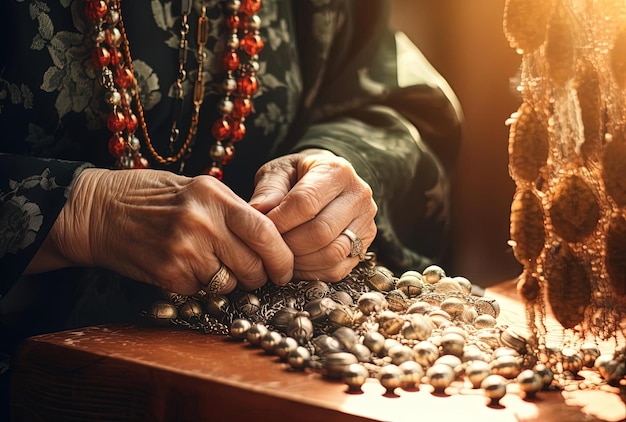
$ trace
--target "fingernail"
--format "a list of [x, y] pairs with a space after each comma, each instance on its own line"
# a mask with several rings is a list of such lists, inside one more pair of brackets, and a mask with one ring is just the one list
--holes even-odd
[[248, 203], [252, 206], [256, 208], [258, 206], [267, 198], [267, 194], [263, 194], [256, 197], [251, 198], [250, 202]]
[[288, 284], [293, 278], [293, 272], [291, 271], [289, 271], [282, 276], [278, 278], [277, 283], [278, 285], [282, 286]]

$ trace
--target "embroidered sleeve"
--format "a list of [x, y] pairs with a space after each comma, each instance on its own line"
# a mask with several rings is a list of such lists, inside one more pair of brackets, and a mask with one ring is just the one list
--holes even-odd
[[41, 159], [0, 153], [0, 271], [3, 275], [0, 279], [0, 295], [5, 294], [22, 273], [46, 237], [70, 193], [74, 181], [81, 171], [91, 165], [86, 163], [47, 159]]

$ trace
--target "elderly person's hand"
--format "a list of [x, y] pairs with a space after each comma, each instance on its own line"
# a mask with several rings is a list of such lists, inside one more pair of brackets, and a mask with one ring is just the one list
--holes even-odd
[[325, 150], [308, 149], [299, 153], [278, 158], [264, 165], [257, 173], [255, 180], [255, 192], [249, 203], [254, 207], [268, 216], [275, 224], [295, 256], [294, 273], [297, 278], [309, 280], [317, 279], [330, 282], [338, 281], [345, 277], [359, 261], [359, 256], [350, 256], [354, 250], [351, 239], [342, 233], [347, 229], [361, 239], [363, 252], [371, 244], [376, 234], [374, 219], [377, 209], [370, 186], [360, 178], [348, 161]]
[[70, 196], [44, 244], [27, 270], [33, 272], [73, 265], [105, 267], [132, 278], [183, 294], [193, 294], [208, 284], [223, 263], [228, 269], [228, 274], [213, 287], [223, 294], [231, 291], [238, 285], [245, 289], [257, 289], [269, 279], [278, 284], [285, 284], [292, 279], [294, 257], [272, 220], [252, 207], [215, 178], [208, 176], [189, 178], [158, 170], [118, 170], [88, 169], [81, 173]]

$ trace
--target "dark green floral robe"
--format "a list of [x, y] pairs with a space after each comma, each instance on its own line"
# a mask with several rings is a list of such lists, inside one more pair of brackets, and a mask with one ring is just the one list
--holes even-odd
[[[454, 164], [461, 135], [461, 112], [455, 98], [443, 80], [404, 35], [391, 32], [387, 26], [388, 4], [379, 0], [265, 0], [261, 15], [265, 48], [260, 56], [260, 91], [254, 100], [255, 113], [245, 121], [249, 133], [237, 146], [235, 160], [225, 168], [224, 182], [246, 200], [252, 193], [254, 172], [271, 157], [310, 147], [324, 148], [348, 159], [371, 186], [380, 209], [377, 216], [378, 235], [372, 248], [380, 262], [397, 272], [409, 269], [420, 269], [437, 260], [443, 248], [449, 210], [448, 175]], [[126, 280], [105, 270], [73, 268], [28, 277], [20, 276], [46, 236], [71, 191], [73, 180], [88, 166], [112, 166], [107, 147], [109, 135], [103, 122], [108, 110], [95, 71], [85, 64], [91, 54], [88, 30], [83, 14], [84, 0], [3, 0], [0, 9], [0, 266], [0, 332], [5, 350], [22, 336], [66, 327], [127, 319], [152, 299], [153, 287]], [[176, 78], [180, 19], [179, 0], [123, 0], [122, 11], [149, 129], [158, 151], [167, 151], [172, 104], [170, 87]], [[208, 82], [197, 140], [182, 173], [197, 175], [209, 164], [210, 126], [216, 117], [217, 90], [221, 77], [213, 50], [224, 23], [219, 0], [206, 0], [211, 27], [208, 57], [203, 73]], [[192, 55], [188, 61], [189, 77], [184, 89], [188, 92], [197, 75]], [[202, 2], [195, 0], [191, 20], [193, 42], [194, 19]], [[170, 166], [170, 171], [181, 172], [179, 166]]]

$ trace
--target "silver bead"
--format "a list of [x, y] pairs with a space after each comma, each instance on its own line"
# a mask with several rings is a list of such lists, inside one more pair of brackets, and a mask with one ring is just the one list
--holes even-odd
[[240, 40], [236, 34], [231, 34], [226, 43], [228, 48], [233, 51], [238, 49], [240, 44]]
[[419, 296], [423, 292], [424, 283], [421, 277], [419, 278], [415, 276], [401, 276], [396, 283], [396, 288], [403, 292], [408, 298], [414, 298]]
[[333, 353], [337, 353], [343, 350], [341, 345], [339, 341], [335, 338], [328, 335], [323, 334], [316, 337], [312, 338], [311, 343], [314, 349], [314, 353], [319, 356], [324, 356]]
[[251, 31], [256, 31], [260, 30], [261, 26], [261, 18], [257, 15], [253, 15], [249, 18], [248, 23], [248, 29]]
[[110, 31], [111, 37], [111, 41], [114, 46], [119, 48], [122, 42], [122, 36], [120, 31], [117, 27], [113, 27]]
[[289, 353], [297, 349], [299, 343], [294, 339], [290, 337], [282, 337], [275, 349], [274, 352], [277, 356], [284, 360], [287, 360]]
[[380, 356], [383, 350], [384, 345], [385, 341], [385, 337], [377, 331], [368, 331], [364, 336], [363, 340], [363, 344], [374, 354]]
[[224, 295], [219, 295], [211, 296], [207, 295], [201, 299], [201, 301], [206, 309], [207, 313], [215, 318], [220, 319], [224, 318], [227, 316], [230, 305], [230, 301], [228, 297]]
[[348, 350], [348, 351], [356, 356], [359, 362], [370, 362], [371, 360], [371, 352], [365, 345], [358, 343]]
[[487, 314], [491, 315], [495, 318], [499, 317], [500, 311], [500, 307], [498, 303], [495, 299], [486, 297], [480, 297], [475, 300], [474, 306], [477, 311], [479, 315], [482, 314]]
[[306, 368], [311, 359], [311, 354], [306, 348], [302, 346], [298, 346], [295, 350], [290, 351], [288, 355], [287, 360], [290, 366], [294, 369], [300, 370]]
[[456, 333], [451, 332], [442, 336], [441, 341], [442, 355], [453, 355], [459, 357], [459, 358], [463, 356], [465, 341], [464, 337]]
[[501, 356], [491, 362], [492, 373], [503, 377], [509, 379], [513, 379], [517, 377], [521, 371], [521, 367], [520, 358], [515, 356]]
[[465, 362], [477, 361], [478, 360], [487, 362], [488, 357], [485, 354], [480, 348], [475, 345], [466, 345], [463, 352], [462, 361]]
[[487, 377], [483, 380], [481, 384], [481, 388], [485, 390], [485, 396], [490, 399], [492, 405], [497, 405], [500, 399], [502, 399], [506, 394], [506, 386], [507, 382], [505, 378], [499, 375], [492, 374]]
[[366, 292], [360, 296], [358, 300], [357, 305], [360, 311], [365, 315], [369, 315], [375, 312], [379, 312], [387, 308], [387, 304], [386, 300], [382, 294], [378, 292]]
[[389, 364], [382, 367], [378, 372], [377, 377], [380, 383], [386, 390], [386, 395], [395, 395], [394, 390], [401, 386], [402, 380], [403, 372], [398, 366], [393, 364]]
[[219, 113], [223, 115], [230, 115], [234, 107], [234, 103], [231, 101], [227, 99], [222, 99], [218, 104], [218, 109]]
[[323, 362], [324, 373], [327, 377], [332, 378], [341, 378], [350, 365], [358, 362], [357, 358], [353, 354], [346, 352], [337, 352], [335, 353], [331, 353], [324, 357]]
[[423, 314], [423, 315], [428, 313], [432, 310], [433, 306], [430, 304], [426, 302], [422, 301], [417, 301], [410, 305], [406, 312], [408, 314]]
[[332, 295], [333, 299], [334, 299], [341, 304], [345, 305], [346, 306], [350, 306], [354, 305], [354, 302], [350, 294], [344, 291], [335, 291]]
[[455, 376], [459, 376], [464, 370], [463, 364], [460, 358], [456, 356], [452, 355], [442, 355], [432, 364], [434, 365], [443, 364], [449, 366], [454, 372]]
[[593, 368], [595, 361], [601, 354], [599, 347], [594, 343], [586, 342], [581, 345], [581, 350], [583, 357], [583, 366], [589, 368]]
[[426, 283], [430, 284], [434, 284], [446, 276], [445, 271], [440, 267], [436, 265], [431, 265], [425, 269], [422, 273], [423, 278]]
[[267, 353], [273, 353], [275, 349], [280, 342], [283, 337], [279, 332], [275, 331], [268, 331], [260, 340], [259, 344], [262, 349]]
[[179, 307], [179, 316], [183, 319], [187, 321], [192, 321], [201, 317], [203, 313], [202, 308], [200, 304], [197, 300], [189, 299]]
[[496, 319], [491, 315], [487, 314], [481, 314], [483, 315], [479, 315], [473, 320], [473, 324], [476, 329], [491, 328], [495, 327], [497, 323]]
[[362, 392], [361, 387], [366, 381], [369, 376], [368, 370], [362, 365], [357, 363], [354, 363], [349, 365], [343, 374], [342, 380], [348, 387], [348, 392]]
[[246, 333], [246, 338], [248, 342], [252, 345], [257, 346], [259, 345], [261, 340], [269, 330], [266, 326], [260, 323], [253, 323]]
[[154, 321], [160, 324], [165, 325], [170, 323], [170, 320], [174, 319], [178, 317], [178, 310], [175, 305], [167, 301], [162, 300], [158, 300], [153, 303], [150, 309], [149, 316], [154, 319]]
[[133, 151], [137, 151], [140, 149], [141, 143], [140, 145], [140, 140], [135, 136], [131, 136], [129, 141], [128, 144], [129, 148]]
[[387, 293], [386, 298], [388, 305], [389, 309], [395, 312], [403, 312], [407, 309], [408, 305], [408, 298], [400, 289], [395, 289]]
[[350, 327], [354, 324], [354, 314], [352, 310], [347, 306], [343, 305], [339, 305], [328, 314], [328, 322], [334, 327], [343, 327], [341, 326]]
[[470, 294], [472, 289], [472, 284], [467, 278], [460, 276], [455, 276], [457, 277], [453, 277], [453, 280], [457, 282], [461, 288], [466, 294]]
[[271, 320], [271, 324], [278, 330], [282, 332], [286, 332], [289, 325], [294, 319], [298, 312], [297, 310], [291, 307], [283, 307], [277, 311], [274, 315]]
[[294, 319], [289, 325], [287, 329], [287, 335], [297, 340], [300, 344], [304, 344], [313, 337], [314, 329], [312, 321], [310, 320], [308, 312], [299, 312]]
[[439, 351], [437, 347], [432, 343], [428, 341], [421, 341], [413, 347], [414, 358], [418, 363], [424, 367], [429, 367], [436, 361], [439, 356]]
[[240, 11], [239, 10], [241, 5], [241, 1], [239, 0], [227, 0], [226, 2], [226, 6], [227, 8], [231, 13]]
[[533, 369], [540, 377], [542, 382], [542, 388], [547, 389], [552, 383], [554, 379], [554, 373], [550, 368], [543, 364], [536, 364]]
[[391, 348], [388, 353], [389, 358], [391, 358], [391, 362], [396, 365], [399, 365], [407, 361], [411, 361], [415, 358], [412, 349], [408, 346], [400, 344]]
[[487, 376], [491, 375], [490, 365], [486, 362], [479, 360], [468, 362], [465, 372], [467, 379], [472, 385], [474, 389], [480, 388], [482, 382]]
[[245, 319], [238, 318], [233, 320], [230, 327], [230, 335], [237, 339], [245, 339], [247, 336], [247, 332], [250, 328], [252, 326], [251, 322]]
[[400, 341], [397, 340], [393, 338], [386, 338], [383, 344], [382, 352], [381, 353], [382, 357], [389, 356], [389, 353], [392, 348], [396, 346], [401, 345]]
[[[515, 329], [511, 327], [509, 327], [503, 331], [500, 338], [500, 341], [503, 345], [514, 349], [521, 354], [526, 354], [528, 350], [529, 341], [527, 337], [523, 335]], [[481, 315], [481, 317], [486, 317], [485, 315]]]
[[401, 388], [407, 391], [415, 391], [419, 389], [419, 385], [421, 381], [424, 376], [424, 371], [421, 365], [416, 362], [412, 360], [408, 360], [398, 365], [398, 366], [402, 372], [401, 383]]
[[531, 398], [535, 396], [543, 387], [543, 381], [541, 376], [537, 373], [530, 369], [528, 369], [523, 371], [517, 376], [516, 380], [518, 384], [520, 389], [527, 397]]
[[448, 313], [452, 319], [459, 318], [465, 309], [465, 303], [460, 299], [456, 297], [449, 297], [440, 304], [440, 308], [444, 311]]
[[245, 315], [251, 317], [255, 316], [260, 310], [260, 302], [258, 298], [254, 295], [250, 293], [246, 293], [237, 299], [235, 303], [236, 308]]
[[219, 163], [221, 162], [225, 155], [225, 147], [220, 143], [216, 143], [212, 145], [211, 144], [210, 152], [210, 156], [213, 161]]
[[452, 368], [448, 365], [439, 363], [434, 365], [427, 369], [426, 373], [426, 377], [430, 385], [434, 388], [435, 392], [440, 394], [444, 392], [445, 389], [451, 385], [455, 378], [455, 374]]
[[304, 288], [304, 295], [307, 301], [311, 301], [317, 299], [321, 299], [327, 297], [330, 293], [330, 288], [328, 284], [322, 281], [317, 280], [308, 282]]
[[358, 336], [356, 332], [352, 329], [347, 327], [340, 327], [332, 333], [332, 337], [336, 339], [344, 350], [348, 350], [352, 348], [358, 341]]
[[395, 288], [393, 277], [385, 272], [375, 270], [372, 276], [365, 279], [365, 282], [367, 286], [376, 291], [383, 292], [389, 292]]
[[237, 88], [237, 83], [235, 79], [231, 77], [225, 78], [222, 84], [222, 88], [226, 94], [230, 94], [234, 92]]
[[455, 280], [451, 278], [446, 276], [439, 280], [435, 285], [435, 292], [444, 294], [455, 293], [459, 293], [463, 291], [461, 287]]
[[399, 333], [403, 326], [405, 321], [401, 316], [394, 312], [390, 311], [383, 311], [376, 317], [376, 321], [379, 326], [379, 331], [386, 337], [392, 336]]
[[573, 348], [564, 348], [561, 353], [562, 365], [563, 371], [571, 373], [575, 375], [582, 369], [583, 365], [582, 354], [577, 350]]
[[314, 323], [321, 323], [327, 320], [328, 316], [330, 312], [338, 307], [338, 304], [329, 298], [322, 298], [320, 299], [315, 299], [310, 301], [304, 306], [304, 310], [309, 313], [311, 321]]
[[420, 314], [410, 314], [407, 319], [408, 323], [402, 327], [402, 336], [407, 339], [414, 340], [425, 340], [430, 337], [434, 326], [430, 318]]
[[105, 100], [108, 104], [118, 106], [121, 104], [121, 94], [116, 90], [114, 91], [107, 91], [105, 94]]

